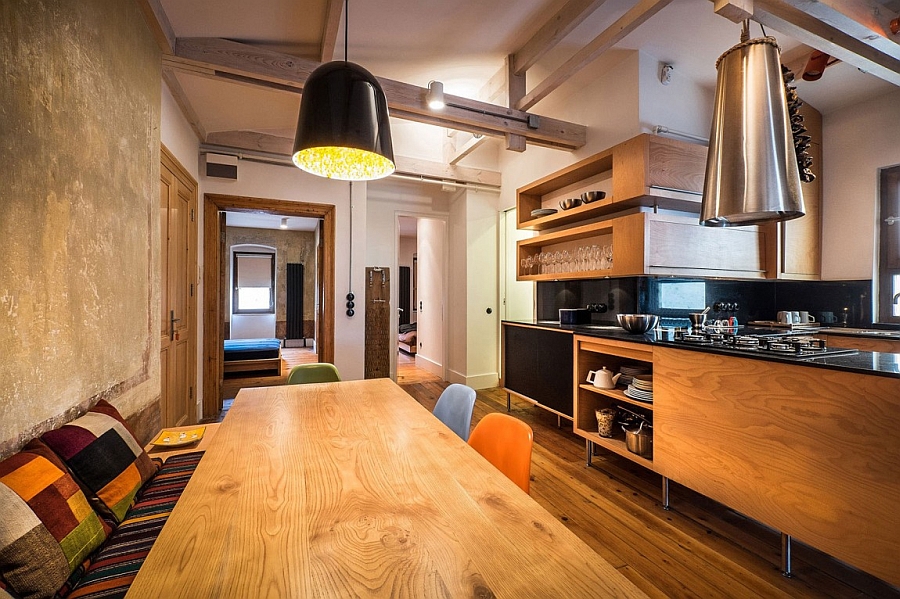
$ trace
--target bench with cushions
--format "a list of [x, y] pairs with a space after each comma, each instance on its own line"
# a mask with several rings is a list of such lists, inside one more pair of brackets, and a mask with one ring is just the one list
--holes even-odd
[[163, 465], [149, 457], [115, 409], [103, 400], [83, 416], [30, 442], [17, 453], [0, 462], [0, 597], [123, 597], [199, 462], [202, 451], [170, 456]]

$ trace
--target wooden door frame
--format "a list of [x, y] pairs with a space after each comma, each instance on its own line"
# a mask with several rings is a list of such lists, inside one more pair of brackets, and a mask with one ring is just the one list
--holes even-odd
[[335, 226], [336, 212], [334, 205], [217, 194], [204, 194], [204, 259], [203, 280], [204, 284], [203, 387], [203, 418], [209, 418], [218, 415], [222, 408], [221, 388], [223, 383], [224, 299], [226, 290], [222, 289], [220, 283], [225, 264], [220, 236], [218, 214], [222, 211], [275, 214], [279, 216], [315, 218], [321, 219], [324, 248], [322, 266], [324, 275], [321, 284], [324, 295], [322, 306], [322, 338], [315, 341], [319, 361], [333, 363], [334, 357]]

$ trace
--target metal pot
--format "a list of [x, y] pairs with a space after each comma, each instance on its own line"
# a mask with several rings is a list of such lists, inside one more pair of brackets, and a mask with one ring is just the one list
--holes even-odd
[[652, 427], [642, 420], [636, 427], [629, 427], [626, 425], [622, 425], [625, 435], [626, 446], [629, 451], [647, 459], [652, 459]]

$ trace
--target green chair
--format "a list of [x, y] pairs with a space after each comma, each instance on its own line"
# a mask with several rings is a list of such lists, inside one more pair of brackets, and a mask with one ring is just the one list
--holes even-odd
[[286, 384], [290, 385], [297, 384], [317, 383], [328, 382], [336, 382], [341, 381], [339, 373], [335, 366], [329, 363], [311, 363], [307, 364], [303, 364], [293, 367], [287, 377]]

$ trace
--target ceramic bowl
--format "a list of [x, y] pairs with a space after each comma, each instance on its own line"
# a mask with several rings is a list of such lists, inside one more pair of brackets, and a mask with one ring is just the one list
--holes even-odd
[[566, 210], [582, 205], [582, 200], [578, 198], [570, 198], [559, 201], [559, 205], [562, 210]]
[[581, 198], [582, 202], [586, 203], [590, 203], [595, 201], [604, 199], [606, 196], [606, 192], [602, 191], [588, 191], [581, 194]]

